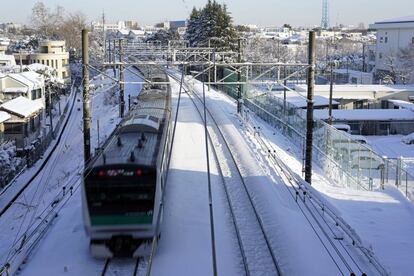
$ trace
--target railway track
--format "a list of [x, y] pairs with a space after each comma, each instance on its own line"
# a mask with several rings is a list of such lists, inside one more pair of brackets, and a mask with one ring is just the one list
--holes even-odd
[[[249, 184], [244, 178], [239, 165], [234, 154], [234, 149], [229, 143], [224, 133], [208, 108], [206, 107], [205, 111], [207, 115], [208, 134], [214, 156], [216, 160], [225, 191], [226, 196], [233, 222], [239, 247], [245, 275], [282, 275], [282, 271], [278, 262], [262, 220], [253, 200], [253, 196], [249, 188]], [[204, 121], [203, 113], [205, 107], [203, 98], [195, 91], [188, 87], [188, 85], [184, 85], [184, 90], [191, 100], [203, 121]], [[172, 74], [170, 76], [177, 81], [177, 77]]]
[[[52, 157], [55, 152], [61, 144], [61, 141], [64, 135], [68, 131], [65, 131], [71, 116], [76, 100], [76, 93], [77, 92], [73, 91], [72, 100], [68, 115], [67, 116], [58, 137], [56, 138], [56, 142], [53, 146], [51, 150], [46, 157], [43, 162], [36, 171], [30, 178], [18, 191], [10, 200], [0, 211], [0, 217], [15, 203], [30, 185], [41, 173]], [[6, 190], [3, 190], [2, 193], [6, 192]]]
[[319, 197], [308, 185], [302, 178], [293, 172], [291, 168], [287, 165], [267, 138], [262, 132], [256, 121], [254, 128], [249, 122], [245, 120], [246, 129], [257, 143], [261, 149], [265, 152], [270, 165], [275, 171], [279, 172], [285, 186], [312, 228], [327, 252], [338, 269], [338, 275], [389, 275], [386, 270], [370, 251], [363, 246], [359, 238], [355, 234], [348, 224], [340, 217], [327, 205]]
[[143, 258], [138, 258], [136, 259], [107, 259], [105, 260], [103, 269], [101, 273], [101, 276], [107, 276], [124, 275], [122, 276], [130, 275], [135, 276], [139, 275], [140, 267], [141, 266], [145, 265], [145, 263]]

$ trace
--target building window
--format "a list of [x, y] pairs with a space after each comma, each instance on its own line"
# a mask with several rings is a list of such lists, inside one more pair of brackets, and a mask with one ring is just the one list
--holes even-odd
[[4, 132], [7, 134], [21, 134], [23, 130], [22, 125], [21, 123], [9, 123], [4, 125]]
[[383, 43], [383, 37], [380, 37], [380, 43]]
[[47, 66], [49, 66], [49, 60], [47, 60]]
[[414, 37], [412, 37], [412, 44], [414, 44]]
[[383, 42], [387, 43], [388, 41], [388, 37], [385, 37], [385, 41]]
[[383, 55], [382, 57], [382, 53], [379, 53], [379, 59], [382, 59]]

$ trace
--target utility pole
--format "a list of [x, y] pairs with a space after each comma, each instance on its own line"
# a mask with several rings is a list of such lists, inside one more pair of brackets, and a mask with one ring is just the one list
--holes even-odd
[[104, 63], [106, 60], [106, 54], [107, 56], [106, 49], [106, 39], [105, 24], [105, 14], [103, 10], [102, 16], [102, 20], [103, 26], [102, 24], [103, 30], [103, 35], [104, 51]]
[[88, 51], [89, 47], [88, 34], [88, 30], [84, 29], [82, 31], [82, 51], [83, 73], [83, 123], [84, 145], [84, 165], [86, 166], [89, 161], [91, 156], [90, 129], [90, 108], [89, 85], [89, 53]]
[[[241, 79], [241, 71], [240, 73], [241, 67], [239, 67], [238, 70], [237, 78], [238, 82], [238, 94], [237, 109], [237, 113], [240, 114], [241, 112], [242, 102], [241, 104], [242, 98], [242, 87], [240, 83]], [[241, 63], [241, 40], [239, 37], [238, 42], [238, 63]]]
[[19, 56], [20, 68], [20, 73], [24, 72], [23, 71], [23, 69], [22, 64], [23, 66], [22, 61], [22, 53], [20, 48], [19, 52]]
[[55, 136], [53, 131], [53, 127], [52, 110], [52, 100], [51, 93], [50, 82], [48, 85], [48, 99], [49, 105], [48, 103], [48, 108], [50, 123], [50, 128], [51, 134], [53, 139], [55, 139]]
[[208, 67], [209, 65], [208, 74], [208, 91], [210, 91], [210, 87], [211, 83], [210, 85], [211, 79], [210, 80], [211, 76], [211, 54], [210, 50], [211, 44], [210, 38], [208, 41], [209, 55], [209, 63]]
[[114, 38], [113, 43], [113, 62], [114, 64], [113, 68], [114, 78], [116, 78], [116, 71], [117, 67], [115, 66], [116, 60], [116, 41]]
[[363, 50], [362, 54], [363, 58], [363, 60], [362, 71], [365, 72], [366, 72], [366, 66], [365, 61], [366, 63], [365, 51], [365, 47], [366, 47], [365, 43], [362, 43], [363, 47], [362, 51]]
[[329, 106], [328, 123], [330, 125], [332, 125], [332, 107], [333, 89], [333, 64], [334, 66], [332, 59], [330, 62], [330, 82], [329, 99]]
[[311, 184], [312, 180], [312, 155], [313, 133], [313, 108], [314, 106], [313, 99], [315, 80], [315, 32], [310, 30], [309, 35], [308, 60], [309, 65], [308, 72], [308, 79], [307, 84], [308, 82], [307, 105], [307, 118], [306, 141], [305, 168], [305, 181]]
[[123, 118], [124, 116], [125, 101], [124, 100], [124, 66], [123, 61], [124, 63], [123, 46], [123, 40], [121, 39], [119, 40], [120, 62], [120, 76], [119, 81], [120, 93], [119, 98], [120, 96], [120, 117]]

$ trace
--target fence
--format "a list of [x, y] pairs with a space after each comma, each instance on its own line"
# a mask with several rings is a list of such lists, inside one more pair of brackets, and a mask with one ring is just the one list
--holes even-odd
[[[360, 143], [352, 139], [350, 135], [342, 131], [336, 129], [321, 120], [315, 120], [314, 127], [313, 160], [320, 167], [335, 186], [348, 187], [355, 189], [370, 190], [384, 188], [385, 172], [385, 162], [383, 158], [367, 146]], [[303, 157], [305, 151], [304, 147], [306, 134], [306, 110], [300, 109], [278, 97], [271, 93], [265, 93], [262, 89], [249, 85], [245, 87], [244, 100], [244, 105], [262, 119], [279, 130], [300, 149]], [[236, 98], [237, 86], [225, 85], [225, 92], [232, 97]]]

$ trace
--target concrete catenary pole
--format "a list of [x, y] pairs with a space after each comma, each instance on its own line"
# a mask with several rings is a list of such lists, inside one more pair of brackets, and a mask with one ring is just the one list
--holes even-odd
[[119, 97], [120, 111], [120, 117], [123, 118], [124, 116], [125, 103], [124, 98], [124, 66], [123, 62], [124, 62], [123, 44], [123, 40], [121, 38], [119, 41], [119, 49], [120, 53], [119, 57], [120, 61], [120, 74], [119, 83], [120, 93]]
[[113, 61], [114, 65], [113, 68], [114, 78], [116, 78], [116, 70], [117, 68], [115, 64], [116, 62], [116, 41], [114, 38], [113, 43]]
[[333, 75], [334, 77], [333, 71], [333, 67], [334, 65], [332, 59], [330, 62], [330, 82], [329, 99], [328, 117], [328, 124], [332, 125], [332, 111], [333, 105], [332, 107], [333, 97]]
[[[241, 66], [240, 68], [239, 66], [237, 75], [238, 87], [238, 93], [237, 100], [238, 98], [237, 107], [237, 113], [241, 113], [241, 109], [242, 93], [242, 85], [240, 84], [241, 80]], [[239, 37], [238, 42], [238, 63], [241, 63], [241, 40]]]
[[90, 159], [91, 154], [90, 131], [90, 108], [89, 85], [89, 51], [88, 53], [89, 45], [89, 39], [88, 30], [84, 29], [82, 32], [82, 51], [83, 73], [83, 123], [84, 145], [84, 163], [86, 167]]
[[309, 63], [308, 76], [307, 84], [308, 82], [307, 105], [307, 117], [306, 140], [305, 168], [305, 181], [311, 184], [312, 180], [312, 155], [313, 133], [313, 109], [314, 105], [313, 101], [315, 81], [315, 32], [310, 30], [309, 35], [308, 59]]

